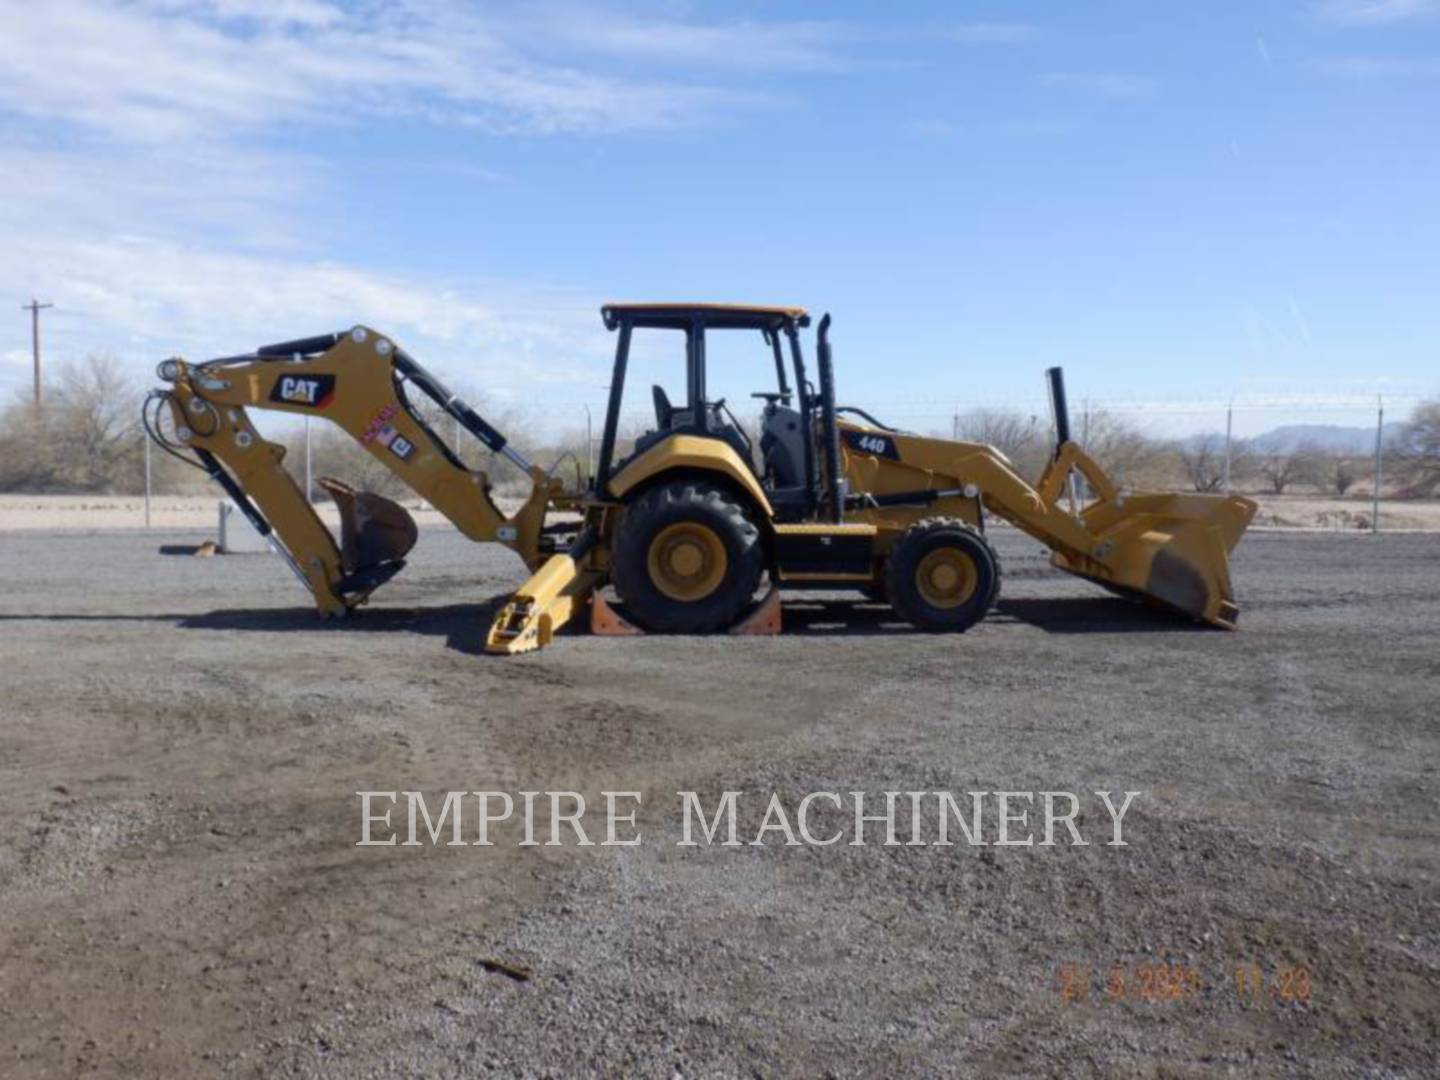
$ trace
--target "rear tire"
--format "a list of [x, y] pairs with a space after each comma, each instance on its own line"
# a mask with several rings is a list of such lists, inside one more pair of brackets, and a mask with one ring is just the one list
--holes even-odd
[[963, 632], [983, 619], [998, 596], [1001, 576], [999, 560], [986, 539], [976, 529], [956, 519], [936, 518], [916, 523], [898, 540], [887, 563], [885, 578], [890, 603], [900, 616], [920, 630], [930, 632]]
[[754, 596], [764, 569], [764, 554], [759, 531], [730, 492], [702, 483], [688, 482], [664, 485], [646, 492], [628, 507], [616, 531], [612, 555], [612, 578], [630, 619], [649, 631], [673, 633], [702, 633], [727, 628], [737, 621]]

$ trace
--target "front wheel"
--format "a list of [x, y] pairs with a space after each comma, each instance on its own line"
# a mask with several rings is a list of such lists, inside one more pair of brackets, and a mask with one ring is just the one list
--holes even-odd
[[675, 633], [703, 633], [733, 626], [753, 598], [765, 565], [759, 532], [734, 497], [722, 489], [702, 483], [674, 483], [649, 490], [628, 507], [616, 531], [612, 557], [612, 579], [630, 617], [646, 630]]
[[897, 614], [917, 628], [928, 632], [962, 632], [982, 620], [999, 594], [1000, 564], [994, 550], [980, 533], [960, 520], [932, 519], [916, 523], [898, 540], [888, 559], [885, 578], [889, 599]]

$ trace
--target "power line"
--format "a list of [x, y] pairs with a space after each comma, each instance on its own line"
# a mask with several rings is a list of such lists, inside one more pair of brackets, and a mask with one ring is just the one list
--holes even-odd
[[34, 381], [34, 402], [37, 407], [42, 403], [42, 373], [39, 321], [39, 314], [41, 310], [54, 307], [53, 303], [41, 303], [33, 297], [28, 305], [21, 305], [21, 310], [29, 310], [31, 314], [32, 330], [32, 346]]

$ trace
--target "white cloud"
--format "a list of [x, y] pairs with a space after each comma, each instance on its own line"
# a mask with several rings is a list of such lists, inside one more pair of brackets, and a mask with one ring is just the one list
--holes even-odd
[[[770, 99], [750, 90], [608, 72], [595, 65], [558, 64], [539, 55], [546, 36], [528, 33], [525, 18], [502, 19], [451, 0], [381, 3], [370, 0], [343, 9], [309, 0], [281, 0], [260, 6], [231, 0], [49, 0], [10, 8], [0, 46], [0, 105], [13, 113], [63, 120], [119, 139], [158, 142], [180, 137], [229, 136], [280, 122], [332, 123], [375, 113], [409, 113], [438, 121], [459, 120], [500, 131], [607, 132], [669, 128], [695, 123], [731, 106], [749, 107]], [[809, 24], [778, 24], [771, 33], [663, 22], [642, 29], [593, 16], [598, 47], [681, 62], [706, 53], [739, 55], [741, 39], [763, 43], [756, 55], [775, 65], [804, 58], [810, 67], [820, 62], [821, 50], [804, 42], [820, 32]]]
[[552, 12], [538, 23], [538, 28], [580, 49], [670, 66], [771, 71], [824, 71], [849, 67], [853, 62], [840, 51], [853, 37], [853, 32], [842, 24], [808, 21], [779, 23], [742, 21], [728, 24], [699, 24], [635, 19], [569, 11], [561, 13]]
[[345, 15], [339, 6], [319, 0], [142, 0], [142, 6], [161, 14], [200, 14], [223, 20], [271, 25], [328, 26], [342, 21]]
[[[437, 279], [400, 264], [378, 269], [326, 260], [327, 236], [311, 214], [347, 182], [318, 155], [269, 149], [272, 134], [303, 145], [303, 133], [399, 116], [465, 131], [584, 135], [694, 126], [742, 108], [771, 106], [781, 95], [745, 82], [765, 72], [824, 69], [840, 33], [815, 22], [712, 25], [662, 18], [642, 25], [573, 9], [493, 8], [451, 0], [49, 0], [8, 6], [0, 47], [0, 276], [16, 303], [33, 293], [58, 305], [45, 315], [47, 350], [54, 360], [98, 350], [117, 353], [143, 371], [171, 352], [201, 357], [367, 321], [396, 336], [418, 356], [466, 381], [521, 400], [537, 381], [568, 382], [591, 393], [605, 380], [611, 343], [596, 314], [600, 297], [581, 288], [531, 282]], [[14, 388], [28, 379], [28, 345], [17, 310], [13, 333], [0, 340], [0, 382]], [[506, 182], [505, 173], [463, 151], [431, 153], [423, 167], [461, 171], [480, 182]], [[739, 85], [712, 85], [693, 76], [701, 66]]]
[[[270, 341], [339, 330], [362, 321], [394, 336], [423, 362], [487, 390], [522, 396], [538, 382], [601, 382], [611, 345], [598, 317], [599, 299], [577, 291], [508, 282], [461, 281], [444, 282], [302, 258], [240, 253], [133, 236], [55, 242], [46, 238], [0, 248], [0, 279], [25, 280], [40, 297], [56, 299], [57, 307], [48, 313], [47, 353], [61, 360], [95, 352], [117, 352], [142, 373], [166, 356], [180, 354], [199, 360], [219, 353], [242, 352]], [[28, 358], [14, 349], [0, 378], [17, 388], [26, 379]]]
[[1440, 0], [1324, 0], [1317, 8], [1319, 15], [1327, 21], [1343, 25], [1372, 26], [1393, 24], [1440, 14]]

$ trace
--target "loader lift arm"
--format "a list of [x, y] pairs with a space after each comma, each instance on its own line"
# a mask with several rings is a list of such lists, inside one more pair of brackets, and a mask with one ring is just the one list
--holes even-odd
[[[397, 571], [414, 540], [414, 526], [402, 509], [376, 496], [355, 492], [336, 482], [321, 482], [334, 494], [346, 523], [342, 550], [284, 467], [285, 447], [264, 439], [251, 424], [246, 408], [269, 409], [327, 419], [349, 433], [360, 445], [474, 541], [498, 540], [518, 552], [533, 572], [546, 557], [545, 515], [561, 484], [510, 446], [506, 438], [391, 340], [363, 326], [349, 331], [264, 346], [249, 354], [190, 364], [176, 358], [160, 364], [159, 374], [171, 387], [155, 393], [169, 406], [177, 443], [194, 453], [203, 468], [224, 487], [257, 528], [275, 543], [311, 591], [321, 614], [342, 616]], [[508, 518], [493, 502], [487, 473], [469, 469], [436, 435], [409, 400], [407, 389], [418, 390], [494, 452], [501, 454], [530, 476], [532, 492], [518, 511]]]

